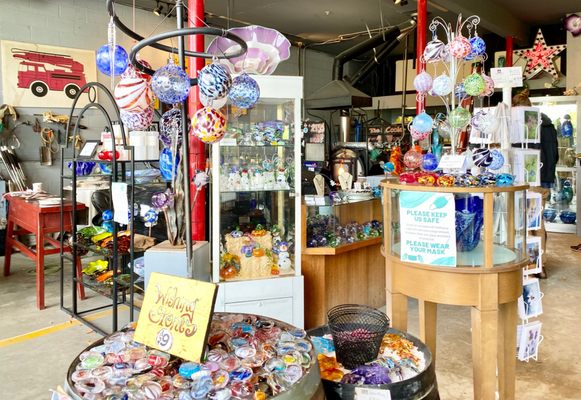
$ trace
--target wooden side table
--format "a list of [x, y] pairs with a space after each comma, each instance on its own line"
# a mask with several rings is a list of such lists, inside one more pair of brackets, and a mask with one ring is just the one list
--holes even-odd
[[[436, 360], [437, 304], [461, 305], [471, 307], [472, 346], [474, 382], [474, 398], [481, 400], [494, 400], [498, 389], [501, 399], [514, 399], [515, 386], [517, 301], [522, 292], [522, 268], [527, 261], [522, 250], [514, 252], [514, 260], [499, 265], [499, 253], [509, 254], [515, 246], [515, 192], [521, 192], [523, 197], [528, 186], [469, 188], [447, 188], [394, 184], [383, 182], [384, 230], [384, 252], [386, 263], [387, 312], [394, 328], [407, 331], [407, 297], [419, 299], [420, 339], [427, 344]], [[397, 248], [399, 237], [397, 226], [399, 222], [399, 206], [396, 202], [396, 193], [407, 190], [411, 191], [484, 194], [484, 223], [480, 254], [459, 253], [458, 263], [472, 256], [477, 266], [438, 267], [401, 261]], [[494, 243], [494, 197], [503, 192], [506, 199], [507, 242], [503, 247]], [[523, 209], [518, 211], [524, 215], [522, 224], [526, 225]]]
[[[10, 275], [11, 259], [13, 249], [19, 250], [36, 263], [36, 284], [37, 306], [40, 310], [45, 309], [44, 288], [44, 256], [60, 253], [60, 242], [51, 238], [48, 234], [61, 232], [61, 205], [42, 206], [36, 201], [28, 201], [18, 197], [6, 196], [9, 204], [9, 211], [7, 221], [4, 276]], [[71, 232], [73, 223], [72, 218], [73, 203], [64, 205], [64, 226], [62, 232]], [[78, 279], [78, 289], [80, 298], [84, 299], [84, 290], [82, 283], [81, 263], [79, 257], [75, 263]], [[33, 235], [36, 239], [36, 249], [32, 249], [17, 239], [21, 235]], [[86, 208], [84, 204], [77, 204], [76, 210], [80, 211]], [[67, 246], [64, 250], [69, 252], [72, 250]]]

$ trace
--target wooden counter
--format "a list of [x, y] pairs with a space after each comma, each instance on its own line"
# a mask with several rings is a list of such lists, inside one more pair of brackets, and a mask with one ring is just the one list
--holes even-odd
[[[326, 312], [335, 305], [351, 303], [368, 305], [374, 307], [383, 307], [385, 303], [385, 262], [380, 250], [383, 239], [379, 237], [343, 245], [336, 248], [328, 247], [306, 248], [306, 223], [308, 207], [303, 204], [302, 251], [302, 260], [301, 267], [304, 278], [304, 302], [305, 328], [309, 329], [326, 324]], [[381, 222], [382, 218], [381, 203], [379, 199], [335, 206], [334, 210], [340, 224], [344, 225], [352, 221], [363, 223], [375, 219]]]

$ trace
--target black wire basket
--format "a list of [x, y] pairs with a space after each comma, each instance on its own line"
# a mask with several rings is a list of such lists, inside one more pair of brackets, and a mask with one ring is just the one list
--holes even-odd
[[329, 310], [327, 314], [329, 328], [333, 338], [337, 360], [346, 368], [351, 369], [376, 359], [378, 355], [383, 336], [389, 328], [390, 322], [389, 318], [382, 312], [369, 306], [352, 304], [345, 304], [336, 306]]

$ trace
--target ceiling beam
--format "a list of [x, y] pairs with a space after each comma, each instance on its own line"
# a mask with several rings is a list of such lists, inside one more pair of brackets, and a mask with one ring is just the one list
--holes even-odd
[[446, 8], [456, 14], [461, 14], [465, 17], [472, 15], [478, 15], [481, 19], [480, 26], [502, 37], [512, 36], [520, 44], [527, 44], [529, 39], [530, 26], [517, 18], [505, 8], [495, 2], [493, 5], [490, 1], [474, 1], [468, 2], [464, 0], [436, 0], [429, 3], [435, 3]]

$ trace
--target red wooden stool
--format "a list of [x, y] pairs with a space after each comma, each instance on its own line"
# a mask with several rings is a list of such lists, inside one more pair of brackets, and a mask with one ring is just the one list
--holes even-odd
[[[37, 306], [40, 310], [45, 309], [44, 292], [44, 256], [60, 253], [60, 242], [47, 235], [54, 233], [61, 232], [60, 215], [62, 206], [58, 205], [41, 206], [37, 201], [27, 201], [18, 197], [6, 196], [9, 203], [9, 210], [7, 222], [5, 254], [4, 276], [8, 276], [10, 272], [11, 256], [13, 249], [17, 249], [36, 262], [36, 284]], [[70, 232], [72, 228], [72, 216], [73, 204], [64, 204], [64, 223], [63, 232]], [[82, 282], [81, 261], [78, 257], [75, 264], [78, 279], [77, 284], [80, 298], [85, 299], [84, 289]], [[36, 251], [30, 248], [18, 240], [18, 236], [28, 234], [35, 236], [36, 240]], [[77, 204], [76, 210], [81, 211], [87, 207], [83, 204]], [[64, 251], [70, 252], [71, 248], [67, 246]], [[45, 248], [45, 244], [53, 247]]]

